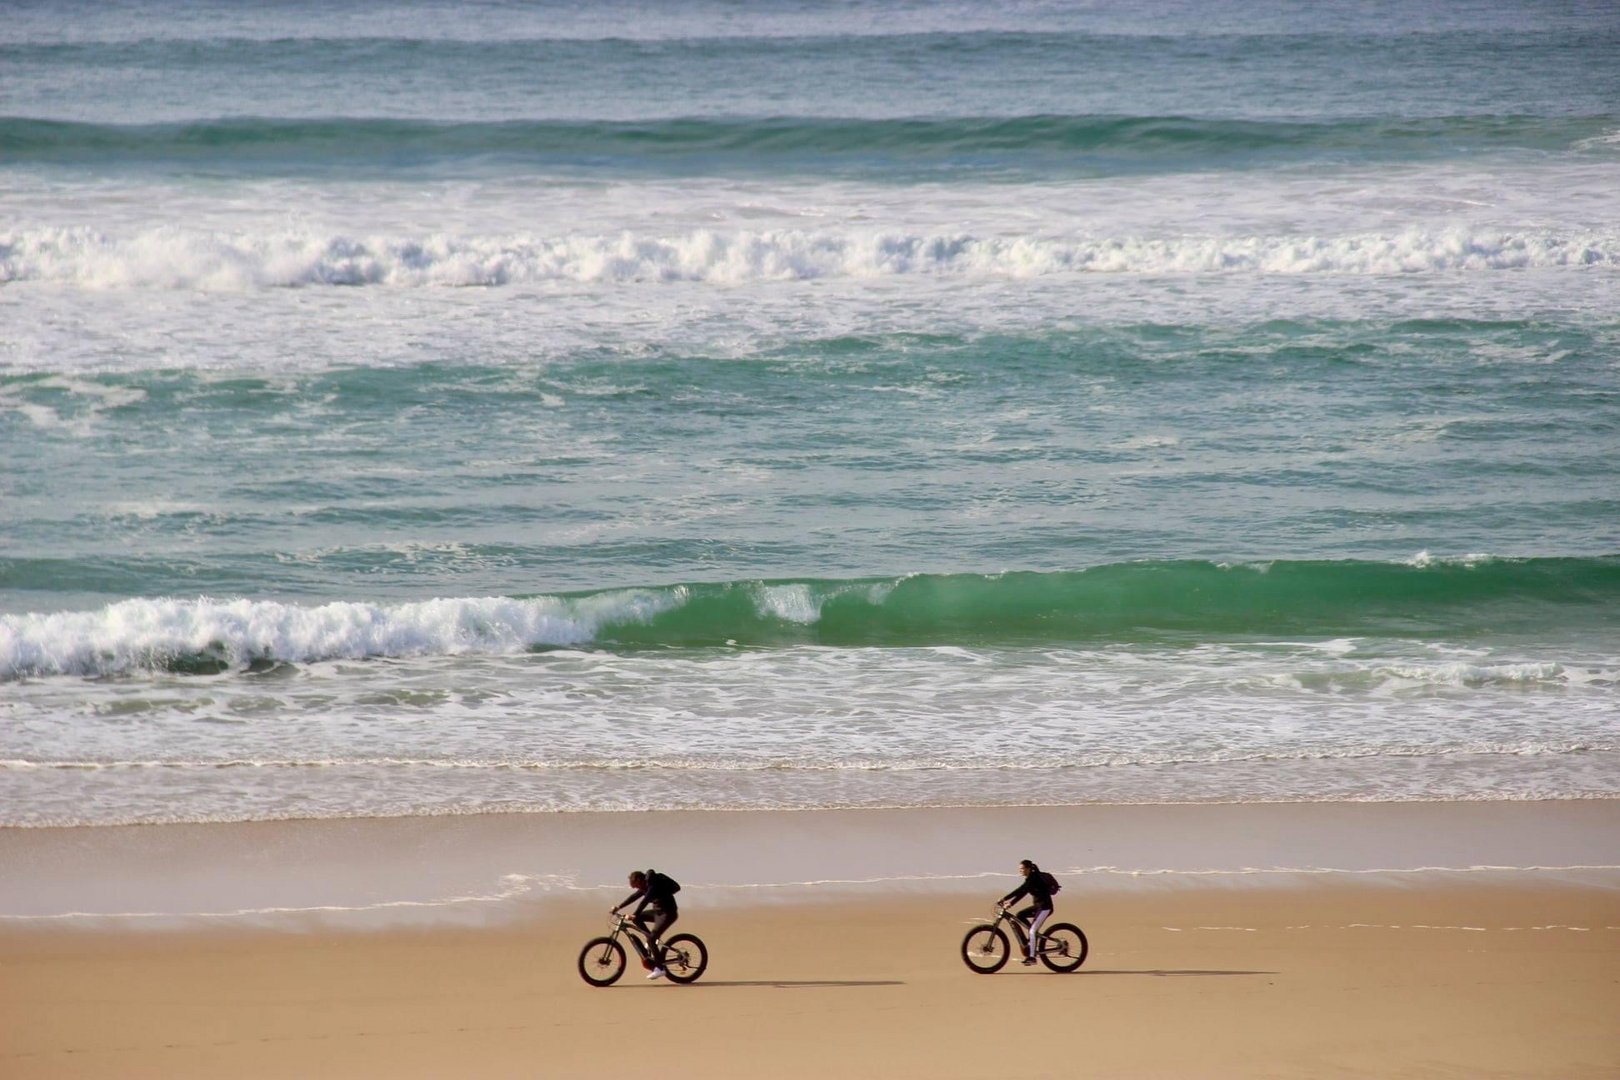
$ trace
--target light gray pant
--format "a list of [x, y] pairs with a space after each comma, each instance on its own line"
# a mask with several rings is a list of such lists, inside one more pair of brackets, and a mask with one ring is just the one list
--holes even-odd
[[1033, 959], [1037, 958], [1038, 938], [1039, 929], [1052, 913], [1053, 909], [1049, 907], [1043, 908], [1030, 907], [1019, 913], [1019, 917], [1025, 920], [1028, 926], [1028, 958]]

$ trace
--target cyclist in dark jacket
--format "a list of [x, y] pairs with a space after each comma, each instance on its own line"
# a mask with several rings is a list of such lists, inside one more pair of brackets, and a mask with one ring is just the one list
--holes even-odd
[[616, 914], [632, 903], [640, 901], [630, 919], [647, 934], [649, 941], [648, 951], [654, 965], [648, 979], [657, 979], [665, 976], [665, 969], [657, 964], [661, 953], [659, 938], [677, 919], [679, 914], [671, 880], [666, 876], [650, 869], [645, 872], [638, 870], [630, 873], [628, 883], [635, 891], [611, 911]]
[[1020, 861], [1019, 868], [1024, 877], [1023, 884], [997, 901], [1001, 907], [1008, 907], [1027, 896], [1031, 901], [1031, 905], [1016, 913], [1016, 917], [1028, 926], [1028, 954], [1022, 962], [1026, 966], [1036, 964], [1039, 928], [1053, 912], [1053, 902], [1050, 876], [1041, 871], [1036, 863], [1028, 859]]

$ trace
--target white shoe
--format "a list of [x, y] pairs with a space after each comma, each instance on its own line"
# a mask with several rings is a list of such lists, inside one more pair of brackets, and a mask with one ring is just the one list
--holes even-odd
[[654, 968], [651, 973], [645, 977], [649, 980], [656, 980], [665, 977], [666, 973], [665, 969], [660, 967], [658, 968]]

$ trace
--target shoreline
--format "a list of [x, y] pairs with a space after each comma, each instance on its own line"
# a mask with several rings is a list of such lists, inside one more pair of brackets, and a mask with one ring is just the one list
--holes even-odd
[[1533, 802], [1142, 804], [853, 810], [605, 812], [471, 815], [206, 824], [0, 829], [0, 864], [15, 869], [0, 881], [0, 931], [30, 926], [153, 927], [167, 930], [236, 922], [299, 929], [498, 924], [524, 921], [549, 905], [619, 890], [630, 867], [657, 866], [686, 883], [685, 903], [710, 907], [902, 893], [960, 893], [995, 887], [1021, 858], [1034, 858], [1079, 892], [1143, 893], [1177, 888], [1294, 886], [1325, 879], [1399, 882], [1523, 880], [1620, 888], [1620, 799]]
[[1391, 797], [1387, 798], [1315, 797], [1081, 800], [1075, 801], [892, 803], [799, 806], [791, 805], [687, 805], [635, 807], [527, 807], [521, 808], [420, 810], [396, 813], [365, 813], [251, 818], [131, 820], [67, 822], [0, 821], [0, 834], [12, 831], [46, 831], [294, 825], [334, 822], [387, 822], [412, 820], [561, 817], [625, 817], [677, 814], [727, 815], [770, 814], [890, 813], [948, 811], [1035, 811], [1098, 808], [1174, 808], [1312, 806], [1551, 805], [1620, 802], [1620, 793], [1595, 792], [1542, 797]]

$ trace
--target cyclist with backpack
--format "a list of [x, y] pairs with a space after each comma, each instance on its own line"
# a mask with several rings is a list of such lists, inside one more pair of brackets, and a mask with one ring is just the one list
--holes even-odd
[[1040, 869], [1034, 861], [1025, 859], [1020, 862], [1019, 868], [1024, 877], [1023, 884], [1000, 899], [997, 904], [1005, 909], [1026, 896], [1031, 900], [1031, 905], [1016, 913], [1015, 917], [1028, 926], [1028, 954], [1022, 962], [1027, 967], [1036, 963], [1040, 927], [1053, 913], [1053, 895], [1062, 888], [1053, 875]]
[[[614, 915], [632, 903], [640, 901], [630, 918], [649, 938], [648, 954], [655, 958], [661, 956], [659, 938], [679, 917], [675, 895], [681, 887], [673, 878], [650, 869], [645, 872], [638, 870], [629, 873], [628, 883], [636, 891], [611, 910]], [[654, 966], [647, 979], [658, 979], [667, 974], [662, 966]]]

